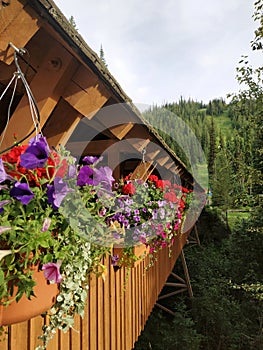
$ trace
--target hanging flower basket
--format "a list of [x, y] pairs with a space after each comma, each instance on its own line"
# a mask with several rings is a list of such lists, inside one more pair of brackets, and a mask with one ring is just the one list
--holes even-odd
[[[36, 286], [33, 288], [34, 296], [29, 299], [24, 295], [22, 297], [18, 302], [13, 301], [6, 306], [0, 304], [0, 326], [13, 324], [28, 320], [45, 312], [51, 308], [55, 302], [57, 294], [59, 292], [57, 284], [52, 284], [48, 283], [44, 275], [43, 271], [39, 271], [37, 266], [30, 267], [33, 271], [33, 280], [36, 282]], [[10, 301], [14, 298], [17, 292], [17, 288], [15, 286], [13, 296], [10, 296]]]

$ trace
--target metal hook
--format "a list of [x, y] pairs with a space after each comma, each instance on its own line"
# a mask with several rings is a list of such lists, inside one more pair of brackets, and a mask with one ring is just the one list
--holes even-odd
[[22, 55], [26, 53], [27, 52], [25, 48], [18, 48], [11, 42], [9, 42], [9, 46], [13, 48], [15, 52]]
[[142, 160], [144, 164], [145, 162], [145, 158], [146, 150], [144, 147], [141, 152], [142, 154]]

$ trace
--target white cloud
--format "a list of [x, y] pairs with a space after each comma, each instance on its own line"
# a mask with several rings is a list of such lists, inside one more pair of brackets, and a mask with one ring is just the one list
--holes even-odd
[[235, 80], [235, 69], [241, 55], [250, 52], [249, 44], [253, 37], [253, 30], [255, 26], [251, 17], [253, 12], [253, 4], [248, 1], [232, 0], [165, 0], [161, 2], [156, 0], [110, 0], [106, 1], [62, 0], [56, 0], [57, 4], [68, 18], [73, 15], [80, 33], [85, 39], [90, 47], [98, 53], [102, 43], [109, 69], [129, 96], [136, 102], [151, 104], [177, 100], [181, 95], [186, 98], [190, 97], [207, 102], [211, 98], [224, 96], [230, 92], [237, 89], [237, 84]]

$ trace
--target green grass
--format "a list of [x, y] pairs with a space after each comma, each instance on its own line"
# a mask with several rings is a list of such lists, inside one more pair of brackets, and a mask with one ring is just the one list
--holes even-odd
[[209, 188], [208, 187], [208, 173], [207, 164], [197, 164], [195, 168], [192, 172], [198, 183], [205, 189]]
[[224, 134], [225, 138], [226, 136], [230, 136], [232, 132], [233, 128], [232, 129], [232, 124], [230, 119], [227, 115], [225, 111], [224, 113], [219, 116], [214, 116], [214, 121], [216, 126], [218, 130], [221, 130], [223, 136]]
[[243, 219], [248, 219], [250, 216], [250, 212], [232, 211], [228, 211], [228, 223], [231, 230], [234, 228], [237, 222]]

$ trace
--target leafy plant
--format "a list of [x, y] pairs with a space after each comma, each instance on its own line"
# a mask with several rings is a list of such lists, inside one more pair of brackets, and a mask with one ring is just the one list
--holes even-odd
[[[0, 200], [1, 215], [0, 220], [0, 245], [1, 249], [0, 276], [1, 283], [0, 292], [0, 299], [2, 304], [7, 305], [14, 301], [19, 301], [24, 294], [29, 298], [34, 298], [34, 287], [36, 283], [33, 278], [32, 265], [36, 265], [43, 273], [49, 283], [59, 283], [59, 294], [53, 307], [50, 312], [50, 326], [44, 326], [43, 343], [38, 349], [44, 349], [57, 328], [66, 331], [73, 326], [75, 313], [83, 316], [88, 286], [88, 276], [91, 271], [102, 271], [100, 264], [101, 257], [110, 250], [109, 246], [100, 243], [111, 236], [111, 230], [105, 222], [105, 204], [109, 212], [113, 202], [111, 189], [113, 178], [109, 167], [96, 167], [98, 159], [93, 157], [84, 157], [82, 166], [76, 166], [74, 158], [69, 155], [67, 151], [61, 148], [59, 152], [51, 151], [44, 137], [38, 134], [25, 146], [16, 146], [0, 159], [0, 181], [1, 185]], [[15, 286], [18, 292], [13, 293]]]

